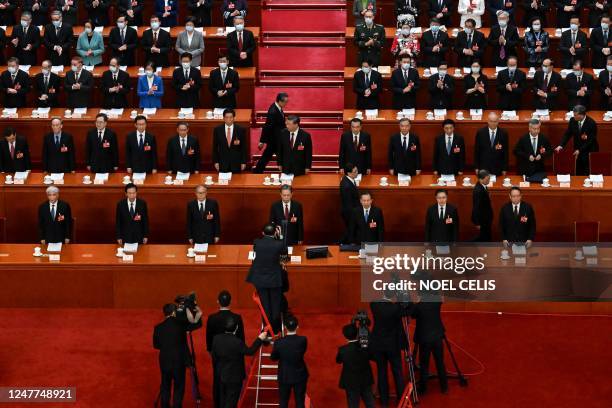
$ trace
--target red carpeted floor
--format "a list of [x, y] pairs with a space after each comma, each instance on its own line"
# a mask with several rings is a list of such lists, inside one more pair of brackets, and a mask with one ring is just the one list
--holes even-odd
[[[481, 371], [481, 365], [458, 347], [465, 350], [484, 365], [484, 373], [471, 377], [469, 388], [460, 388], [456, 382], [451, 382], [450, 393], [444, 396], [437, 392], [437, 384], [431, 384], [430, 392], [422, 398], [421, 407], [608, 407], [612, 398], [612, 343], [612, 317], [538, 316], [480, 313], [448, 312], [444, 316], [449, 338], [456, 344], [455, 353], [463, 370], [468, 374]], [[109, 407], [150, 407], [158, 388], [157, 356], [151, 345], [152, 326], [160, 320], [161, 312], [150, 310], [75, 310], [3, 309], [0, 313], [0, 386], [77, 386], [77, 404], [48, 404], [44, 406]], [[301, 321], [301, 332], [309, 337], [308, 363], [312, 374], [308, 389], [315, 408], [332, 408], [345, 406], [343, 393], [337, 388], [339, 369], [334, 360], [337, 346], [343, 343], [339, 328], [349, 320], [349, 315], [298, 314]], [[204, 407], [210, 407], [210, 361], [204, 350], [203, 332], [196, 334], [201, 389], [205, 397]], [[250, 309], [244, 313], [249, 338], [254, 338], [256, 329], [256, 313]], [[185, 407], [192, 406], [187, 395]]]

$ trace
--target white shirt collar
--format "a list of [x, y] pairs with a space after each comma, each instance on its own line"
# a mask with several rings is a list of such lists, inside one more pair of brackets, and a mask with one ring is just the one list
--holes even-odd
[[126, 199], [128, 205], [128, 209], [133, 202], [134, 205], [134, 209], [136, 206], [137, 199], [136, 199], [132, 202], [128, 199]]

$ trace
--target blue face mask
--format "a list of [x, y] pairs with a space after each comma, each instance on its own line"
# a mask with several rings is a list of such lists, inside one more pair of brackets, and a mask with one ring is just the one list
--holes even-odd
[[53, 26], [57, 28], [58, 27], [61, 25], [61, 21], [59, 20], [55, 21], [52, 21]]
[[434, 32], [434, 33], [439, 31], [440, 26], [436, 25], [433, 25], [430, 27], [432, 32]]

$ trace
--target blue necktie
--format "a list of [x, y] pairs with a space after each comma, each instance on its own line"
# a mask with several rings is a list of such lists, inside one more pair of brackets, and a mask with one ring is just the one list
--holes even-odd
[[365, 210], [365, 220], [366, 224], [368, 222], [369, 214], [369, 210]]

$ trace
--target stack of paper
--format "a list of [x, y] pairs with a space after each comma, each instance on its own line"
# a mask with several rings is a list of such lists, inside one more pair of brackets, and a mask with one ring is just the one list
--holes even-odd
[[189, 172], [185, 173], [181, 172], [177, 172], [177, 174], [175, 178], [177, 180], [188, 181], [190, 176], [190, 174]]
[[14, 179], [17, 180], [26, 180], [29, 174], [29, 171], [24, 171], [22, 172], [15, 172]]
[[62, 246], [62, 242], [58, 242], [56, 243], [48, 243], [47, 250], [47, 252], [61, 252]]

